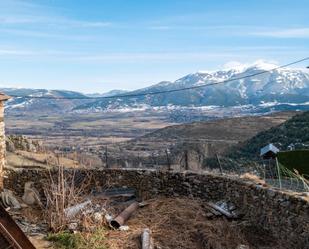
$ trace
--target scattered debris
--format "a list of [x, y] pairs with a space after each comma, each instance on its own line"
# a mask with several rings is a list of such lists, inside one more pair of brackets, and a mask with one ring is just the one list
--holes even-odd
[[221, 214], [225, 216], [230, 219], [234, 219], [238, 218], [238, 215], [234, 212], [236, 208], [234, 204], [225, 202], [226, 201], [222, 201], [215, 203], [211, 202], [207, 202], [206, 205], [211, 208], [207, 208], [215, 215], [218, 216]]
[[67, 227], [69, 230], [74, 232], [74, 231], [78, 230], [78, 223], [76, 222], [71, 222], [73, 223], [69, 223], [67, 226]]
[[95, 222], [101, 224], [103, 221], [103, 214], [100, 212], [95, 212], [93, 215]]
[[128, 231], [129, 230], [129, 226], [125, 225], [121, 226], [119, 228], [120, 231]]
[[149, 228], [147, 228], [143, 230], [141, 237], [142, 245], [142, 249], [153, 249], [153, 245], [151, 236], [151, 232]]
[[8, 248], [29, 249], [35, 249], [35, 248], [24, 233], [2, 206], [0, 204], [0, 248], [6, 249]]
[[235, 249], [250, 249], [250, 247], [246, 245], [242, 245], [242, 244], [236, 247], [238, 248]]
[[88, 200], [84, 202], [71, 207], [66, 208], [64, 211], [66, 218], [69, 218], [70, 219], [74, 217], [80, 212], [93, 202], [90, 201], [92, 200]]
[[[218, 217], [214, 216], [210, 219], [205, 214], [210, 211], [206, 208], [205, 201], [197, 198], [188, 198], [184, 197], [176, 198], [157, 197], [148, 201], [149, 205], [144, 208], [138, 209], [134, 215], [126, 223], [130, 228], [129, 232], [124, 232], [117, 230], [112, 230], [108, 232], [107, 238], [108, 244], [111, 249], [132, 249], [141, 248], [141, 236], [145, 228], [149, 228], [151, 232], [151, 236], [154, 248], [160, 248], [164, 249], [177, 248], [189, 249], [194, 248], [198, 249], [215, 248], [225, 248], [236, 249], [238, 245], [248, 245], [252, 248], [259, 248], [257, 246], [263, 243], [265, 245], [274, 240], [262, 241], [264, 237], [259, 237], [255, 247], [244, 233], [242, 229], [244, 224], [242, 219], [227, 219], [222, 214]], [[268, 248], [281, 248], [276, 246]]]
[[108, 224], [112, 221], [113, 217], [111, 215], [107, 214], [105, 214], [105, 219]]
[[138, 202], [134, 202], [124, 210], [114, 219], [110, 222], [111, 227], [116, 228], [114, 229], [119, 229], [121, 226], [125, 224], [125, 223], [130, 217], [139, 207], [139, 206]]
[[94, 193], [95, 196], [102, 197], [110, 197], [108, 198], [117, 197], [136, 197], [136, 190], [133, 188], [111, 188], [104, 191], [100, 193]]
[[21, 204], [19, 202], [15, 197], [12, 191], [7, 189], [2, 189], [4, 190], [0, 193], [0, 197], [2, 204], [3, 202], [4, 207], [7, 208], [19, 209], [21, 208]]

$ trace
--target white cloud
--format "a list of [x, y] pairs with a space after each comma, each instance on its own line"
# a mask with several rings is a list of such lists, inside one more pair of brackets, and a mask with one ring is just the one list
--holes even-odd
[[258, 36], [268, 37], [277, 38], [309, 38], [309, 28], [296, 28], [292, 29], [286, 29], [278, 30], [266, 31], [262, 31], [250, 33], [251, 35]]
[[157, 62], [172, 61], [191, 60], [206, 61], [212, 58], [233, 58], [235, 55], [231, 53], [227, 53], [195, 52], [190, 52], [186, 53], [180, 52], [158, 52], [156, 53], [113, 53], [97, 55], [83, 55], [75, 57], [74, 56], [74, 60], [85, 61], [108, 62], [142, 62], [146, 61]]
[[271, 70], [277, 67], [278, 67], [279, 63], [278, 61], [270, 60], [259, 59], [251, 63], [242, 63], [238, 61], [232, 61], [228, 62], [223, 65], [223, 69], [227, 70], [231, 69], [235, 69], [241, 71], [242, 71], [250, 67], [257, 66], [258, 66], [266, 70]]
[[107, 27], [111, 25], [111, 23], [104, 20], [89, 21], [71, 18], [67, 16], [63, 16], [60, 11], [56, 7], [52, 7], [41, 4], [35, 4], [27, 1], [11, 0], [0, 0], [0, 25], [6, 27], [12, 27], [26, 25], [35, 25], [39, 26], [43, 25], [48, 26], [56, 26], [63, 29], [64, 28], [103, 28]]

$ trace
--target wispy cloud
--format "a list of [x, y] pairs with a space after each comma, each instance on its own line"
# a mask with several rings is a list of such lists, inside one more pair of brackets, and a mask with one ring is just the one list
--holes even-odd
[[92, 21], [80, 19], [71, 18], [67, 16], [63, 16], [59, 10], [52, 7], [39, 4], [35, 4], [31, 2], [26, 1], [12, 0], [0, 0], [0, 25], [6, 27], [16, 27], [25, 25], [42, 26], [56, 26], [63, 29], [66, 28], [103, 28], [111, 26], [111, 22], [103, 20], [96, 20]]
[[63, 28], [103, 28], [111, 26], [112, 24], [111, 22], [99, 21], [90, 21], [78, 20], [61, 17], [53, 18], [49, 17], [31, 16], [0, 16], [0, 25], [5, 26], [12, 26], [23, 25], [27, 24], [38, 25], [57, 26]]
[[263, 31], [249, 33], [252, 35], [257, 36], [269, 37], [274, 38], [309, 38], [309, 28], [296, 28], [292, 29], [283, 29], [279, 30]]
[[190, 52], [186, 53], [180, 52], [156, 52], [152, 53], [115, 53], [96, 55], [81, 55], [74, 58], [81, 61], [86, 61], [109, 62], [160, 62], [169, 61], [190, 60], [208, 60], [212, 58], [224, 57], [225, 58], [231, 58], [235, 55], [231, 53], [222, 53], [200, 52]]
[[8, 49], [0, 49], [0, 56], [24, 56], [35, 55], [35, 52], [34, 51], [24, 50]]
[[13, 28], [0, 28], [1, 35], [2, 34], [7, 34], [22, 37], [39, 38], [56, 40], [81, 41], [81, 42], [86, 41], [93, 41], [104, 40], [102, 39], [104, 38], [99, 35], [91, 34], [82, 34], [59, 32], [50, 32], [47, 30], [34, 29], [30, 30], [29, 29]]
[[129, 62], [127, 63], [136, 62], [157, 62], [192, 61], [206, 61], [220, 58], [223, 60], [233, 60], [234, 58], [238, 58], [245, 54], [248, 55], [254, 55], [258, 54], [262, 51], [268, 51], [274, 54], [288, 54], [292, 51], [295, 53], [302, 53], [306, 51], [305, 48], [284, 46], [259, 46], [235, 47], [231, 48], [223, 47], [208, 47], [202, 48], [198, 51], [190, 51], [186, 52], [180, 51], [173, 51], [141, 52], [134, 51], [130, 52], [107, 53], [99, 52], [91, 53], [91, 52], [71, 50], [56, 50], [51, 49], [45, 50], [26, 48], [8, 46], [0, 47], [0, 56], [3, 58], [15, 58], [17, 57], [21, 59], [44, 60], [69, 61], [85, 63], [108, 63]]
[[191, 60], [208, 60], [208, 59], [221, 57], [226, 58], [233, 58], [234, 54], [224, 52], [220, 53], [208, 52], [165, 52], [141, 53], [137, 52], [127, 53], [105, 53], [97, 54], [74, 52], [51, 50], [33, 50], [11, 49], [0, 49], [0, 56], [8, 58], [12, 57], [18, 57], [22, 59], [35, 59], [42, 60], [46, 59], [51, 60], [63, 61], [86, 62], [84, 63], [95, 62], [103, 63], [120, 62], [161, 62], [168, 61]]

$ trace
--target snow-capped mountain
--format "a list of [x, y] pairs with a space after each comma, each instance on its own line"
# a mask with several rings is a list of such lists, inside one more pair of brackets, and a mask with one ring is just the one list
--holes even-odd
[[48, 97], [48, 99], [29, 98], [19, 97], [14, 97], [7, 101], [5, 108], [7, 112], [18, 112], [16, 113], [25, 112], [41, 112], [45, 113], [58, 112], [66, 112], [71, 110], [75, 107], [82, 104], [87, 103], [85, 100], [67, 100], [51, 99], [54, 98], [75, 98], [86, 97], [82, 93], [70, 91], [60, 90], [33, 89], [15, 88], [1, 88], [0, 91], [5, 93], [10, 96], [23, 96], [44, 97]]
[[[0, 92], [2, 92], [10, 96], [24, 96], [43, 97], [47, 97], [47, 99], [18, 97], [14, 97], [7, 101], [5, 108], [7, 112], [15, 113], [26, 112], [32, 112], [30, 111], [45, 113], [62, 112], [69, 112], [76, 107], [94, 101], [91, 99], [82, 99], [89, 97], [94, 98], [117, 95], [126, 93], [128, 91], [122, 90], [114, 90], [104, 93], [84, 94], [76, 91], [58, 90], [35, 89], [17, 88], [0, 88]], [[67, 99], [61, 99], [63, 98], [69, 98]]]
[[[212, 107], [216, 106], [221, 108], [228, 107], [238, 107], [242, 106], [246, 109], [252, 106], [256, 112], [256, 107], [268, 110], [278, 109], [281, 110], [309, 109], [309, 76], [308, 72], [291, 68], [282, 68], [274, 70], [269, 73], [262, 74], [262, 72], [276, 68], [276, 65], [262, 62], [259, 62], [252, 65], [239, 65], [222, 70], [210, 72], [199, 72], [187, 75], [173, 82], [168, 81], [164, 81], [149, 87], [129, 92], [120, 90], [116, 90], [101, 94], [84, 94], [77, 92], [57, 90], [33, 89], [11, 89], [13, 88], [0, 89], [0, 92], [4, 92], [9, 95], [24, 95], [58, 97], [82, 97], [86, 96], [94, 97], [97, 99], [83, 100], [79, 99], [75, 100], [37, 99], [19, 98], [15, 98], [8, 101], [5, 109], [10, 112], [34, 111], [53, 112], [92, 112], [118, 110], [142, 110], [154, 108], [162, 108], [168, 109]], [[141, 95], [143, 94], [188, 88], [193, 87], [193, 89], [182, 91], [163, 93], [152, 95]], [[99, 98], [121, 95], [133, 95], [138, 95], [134, 97], [104, 98], [106, 99]], [[205, 87], [203, 85], [221, 83]], [[255, 75], [252, 77], [246, 77], [250, 75]]]
[[[108, 99], [100, 100], [78, 106], [74, 110], [85, 110], [89, 111], [94, 110], [98, 111], [103, 110], [130, 108], [141, 108], [171, 106], [195, 107], [208, 106], [227, 106], [225, 107], [244, 105], [258, 105], [268, 103], [309, 103], [309, 74], [301, 70], [289, 68], [283, 68], [274, 70], [269, 73], [261, 74], [266, 70], [275, 69], [276, 65], [260, 62], [253, 65], [227, 69], [213, 72], [199, 72], [185, 76], [173, 82], [164, 82], [145, 88], [130, 92], [127, 94], [142, 94], [152, 92], [159, 92], [191, 87], [196, 87], [190, 90], [166, 93], [162, 93], [155, 95], [149, 95], [126, 98]], [[198, 87], [208, 84], [218, 83], [232, 79], [236, 79], [222, 84], [212, 85], [208, 87]], [[256, 76], [239, 79], [250, 75]]]
[[104, 97], [108, 97], [116, 95], [120, 95], [130, 92], [126, 90], [122, 90], [114, 89], [116, 90], [112, 90], [105, 93], [94, 93], [86, 94], [86, 96], [96, 98]]

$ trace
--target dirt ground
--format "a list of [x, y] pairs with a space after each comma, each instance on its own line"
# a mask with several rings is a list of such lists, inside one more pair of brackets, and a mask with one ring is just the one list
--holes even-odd
[[[152, 200], [148, 206], [139, 209], [135, 215], [128, 221], [129, 231], [110, 231], [108, 234], [108, 243], [111, 249], [132, 249], [141, 248], [140, 243], [140, 236], [144, 228], [148, 228], [151, 230], [155, 248], [168, 249], [220, 249], [247, 248], [258, 249], [275, 248], [274, 240], [271, 235], [262, 229], [253, 226], [253, 225], [241, 220], [229, 221], [224, 218], [213, 218], [211, 219], [207, 217], [207, 210], [202, 201], [196, 199], [180, 198], [159, 198], [161, 199]], [[242, 245], [248, 247], [238, 247]]]
[[[183, 198], [159, 198], [147, 201], [148, 205], [138, 209], [134, 215], [128, 221], [129, 230], [126, 231], [112, 230], [106, 227], [106, 238], [107, 248], [112, 249], [141, 249], [141, 233], [146, 228], [150, 229], [154, 244], [154, 248], [161, 249], [262, 249], [281, 248], [276, 242], [269, 232], [246, 221], [241, 219], [235, 220], [228, 220], [222, 217], [209, 217], [209, 212], [202, 201], [197, 199]], [[48, 248], [57, 249], [57, 247], [44, 239], [44, 233], [30, 237], [31, 240], [38, 249]], [[35, 222], [41, 218], [39, 214], [35, 215], [31, 209], [22, 212], [24, 217]]]

